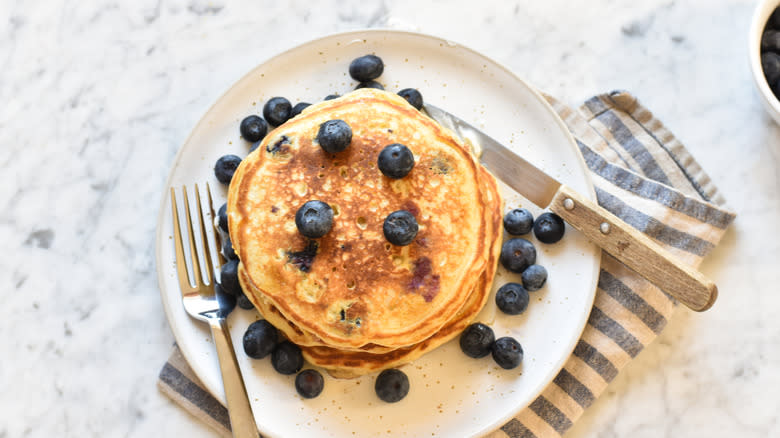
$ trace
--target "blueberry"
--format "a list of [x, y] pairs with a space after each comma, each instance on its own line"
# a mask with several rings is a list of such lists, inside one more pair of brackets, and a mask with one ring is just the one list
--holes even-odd
[[767, 23], [767, 27], [780, 30], [780, 8], [776, 8], [772, 13], [769, 18]]
[[301, 272], [309, 272], [313, 264], [313, 262], [316, 256], [319, 245], [315, 240], [309, 240], [306, 246], [301, 251], [288, 251], [287, 254], [289, 263], [297, 267]]
[[305, 398], [309, 399], [317, 397], [322, 392], [324, 385], [324, 380], [322, 375], [316, 370], [312, 369], [308, 369], [301, 372], [296, 376], [295, 383], [295, 387], [298, 394]]
[[349, 69], [349, 73], [352, 78], [359, 82], [366, 82], [378, 78], [383, 73], [384, 65], [382, 59], [374, 55], [366, 55], [355, 59], [350, 64]]
[[352, 131], [349, 125], [345, 121], [338, 119], [323, 122], [320, 126], [316, 139], [322, 149], [328, 153], [337, 153], [346, 149], [352, 141]]
[[240, 126], [240, 132], [242, 137], [249, 142], [256, 142], [261, 140], [267, 133], [268, 125], [264, 119], [256, 115], [250, 115], [242, 120]]
[[780, 52], [780, 31], [768, 29], [763, 33], [761, 41], [761, 51], [764, 52], [768, 51], [775, 52]]
[[224, 295], [231, 296], [235, 296], [230, 293], [229, 293], [218, 283], [216, 283], [214, 287], [215, 287], [215, 295], [223, 294]]
[[493, 360], [502, 368], [506, 370], [510, 370], [517, 367], [523, 360], [523, 348], [516, 339], [508, 336], [497, 339], [490, 348], [490, 352], [493, 356]]
[[290, 375], [298, 372], [303, 367], [303, 358], [301, 350], [298, 346], [289, 341], [285, 341], [276, 345], [271, 355], [271, 361], [275, 370], [281, 374]]
[[[565, 230], [565, 225], [563, 219], [555, 213], [547, 212], [542, 214], [535, 220], [533, 230], [535, 235], [538, 240], [544, 243], [549, 244], [558, 242], [563, 237]], [[777, 73], [780, 74], [780, 68]]]
[[384, 175], [390, 178], [397, 179], [403, 178], [411, 171], [415, 164], [413, 155], [409, 148], [402, 144], [394, 143], [383, 148], [378, 157], [378, 168]]
[[371, 88], [375, 89], [384, 90], [384, 86], [378, 82], [371, 80], [373, 81], [361, 82], [355, 87], [355, 90], [365, 88]]
[[290, 118], [294, 117], [298, 115], [306, 108], [311, 105], [310, 103], [306, 102], [299, 102], [292, 108]]
[[462, 333], [459, 340], [461, 350], [468, 356], [474, 358], [479, 358], [487, 356], [490, 352], [491, 346], [495, 339], [494, 331], [487, 325], [480, 323], [473, 323], [466, 328]]
[[291, 103], [285, 97], [273, 97], [263, 106], [263, 115], [266, 120], [273, 125], [278, 126], [284, 123], [291, 117], [292, 107]]
[[231, 154], [220, 157], [215, 164], [214, 170], [216, 178], [223, 184], [229, 184], [233, 176], [241, 161], [240, 157]]
[[511, 337], [503, 337], [496, 340], [491, 347], [492, 356], [495, 362], [501, 367], [505, 369], [513, 369], [521, 364], [523, 357], [523, 351], [519, 342], [515, 339]]
[[278, 330], [266, 320], [258, 320], [249, 325], [243, 337], [243, 347], [246, 354], [250, 357], [256, 359], [261, 359], [272, 353], [278, 342]]
[[770, 84], [770, 89], [777, 98], [780, 99], [780, 82], [776, 82], [774, 85]]
[[518, 208], [510, 211], [503, 217], [503, 224], [506, 231], [512, 235], [523, 235], [528, 233], [532, 230], [534, 218], [530, 211], [524, 208]]
[[536, 250], [533, 244], [527, 240], [522, 238], [512, 238], [503, 243], [500, 256], [500, 261], [503, 266], [511, 272], [520, 273], [524, 271], [528, 266], [535, 263], [536, 259]]
[[496, 293], [495, 301], [498, 308], [503, 312], [510, 315], [517, 315], [522, 313], [526, 310], [529, 303], [529, 295], [527, 290], [519, 283], [510, 282], [501, 286]]
[[410, 212], [403, 210], [398, 210], [388, 215], [385, 220], [383, 226], [383, 232], [386, 239], [392, 244], [398, 246], [404, 246], [410, 244], [416, 236], [419, 228], [415, 218]]
[[400, 401], [408, 394], [410, 388], [408, 376], [403, 372], [397, 369], [388, 369], [382, 371], [378, 376], [375, 383], [375, 392], [380, 399], [388, 403], [394, 403]]
[[226, 293], [219, 283], [214, 284], [214, 290], [215, 296], [219, 305], [219, 309], [218, 314], [223, 317], [227, 317], [232, 311], [236, 305], [236, 296], [231, 294]]
[[295, 222], [299, 232], [306, 237], [313, 238], [318, 238], [323, 236], [329, 232], [333, 224], [333, 210], [327, 203], [317, 200], [307, 201], [302, 207], [297, 210], [295, 217]]
[[423, 98], [420, 92], [416, 89], [411, 88], [407, 88], [398, 92], [398, 95], [402, 97], [414, 107], [419, 110], [423, 107]]
[[225, 202], [218, 210], [218, 227], [222, 232], [228, 233], [228, 219], [226, 209], [227, 207]]
[[330, 94], [326, 96], [323, 100], [328, 101], [328, 100], [332, 100], [341, 97], [339, 96], [341, 95], [333, 93], [335, 94]]
[[250, 146], [249, 153], [251, 153], [258, 149], [262, 142], [263, 141], [259, 141], [255, 142]]
[[222, 244], [222, 254], [226, 260], [230, 260], [239, 259], [232, 245], [232, 241], [228, 235], [224, 240]]
[[546, 282], [547, 278], [547, 271], [542, 265], [531, 264], [522, 274], [522, 283], [526, 290], [531, 291], [535, 291], [542, 288]]
[[241, 287], [238, 277], [238, 259], [234, 259], [229, 261], [223, 265], [222, 265], [220, 273], [220, 283], [225, 292], [238, 297]]
[[254, 305], [252, 303], [243, 291], [244, 290], [239, 290], [239, 292], [236, 298], [236, 304], [241, 308], [245, 310], [249, 310], [254, 308]]
[[761, 59], [762, 69], [766, 78], [768, 83], [773, 84], [780, 79], [780, 55], [772, 52], [768, 52], [761, 55]]

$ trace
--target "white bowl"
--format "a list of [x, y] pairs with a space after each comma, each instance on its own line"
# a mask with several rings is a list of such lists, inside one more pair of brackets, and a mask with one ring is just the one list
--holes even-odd
[[754, 81], [766, 109], [778, 124], [780, 124], [780, 101], [773, 93], [764, 75], [761, 64], [760, 54], [760, 45], [763, 32], [768, 19], [771, 14], [780, 4], [780, 0], [762, 0], [757, 6], [754, 12], [750, 29], [748, 45], [749, 53], [749, 59]]

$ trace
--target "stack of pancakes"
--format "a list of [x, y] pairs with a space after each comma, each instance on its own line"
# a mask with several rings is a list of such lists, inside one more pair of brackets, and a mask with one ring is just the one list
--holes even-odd
[[[244, 291], [263, 317], [301, 347], [305, 359], [337, 377], [353, 377], [407, 363], [458, 335], [482, 308], [488, 297], [500, 249], [502, 202], [495, 180], [477, 161], [468, 148], [451, 133], [392, 93], [371, 89], [359, 89], [340, 98], [316, 104], [268, 134], [259, 147], [241, 163], [230, 184], [227, 207], [231, 240], [240, 259], [239, 278]], [[295, 228], [295, 211], [312, 199], [328, 203], [334, 211], [333, 229], [319, 239], [307, 239]], [[402, 179], [389, 179], [378, 170], [376, 157], [384, 147], [397, 142], [413, 151], [416, 166]], [[382, 228], [386, 216], [399, 209], [411, 212], [420, 226], [415, 240], [407, 246], [394, 246], [385, 239]], [[346, 151], [328, 154], [315, 142], [319, 125], [334, 118], [344, 120], [353, 130], [352, 140]]]

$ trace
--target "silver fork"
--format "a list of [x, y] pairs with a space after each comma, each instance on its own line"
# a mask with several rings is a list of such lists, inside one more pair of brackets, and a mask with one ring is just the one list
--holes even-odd
[[[218, 249], [212, 247], [207, 236], [206, 223], [201, 205], [200, 192], [195, 184], [195, 197], [200, 237], [203, 249], [202, 258], [198, 251], [190, 211], [186, 187], [182, 189], [191, 259], [192, 276], [195, 283], [191, 283], [188, 273], [190, 263], [186, 260], [183, 237], [181, 232], [175, 190], [171, 187], [171, 199], [174, 228], [174, 239], [176, 255], [176, 265], [184, 308], [191, 317], [209, 324], [216, 348], [222, 375], [229, 417], [233, 436], [239, 438], [256, 438], [260, 436], [254, 420], [242, 377], [239, 370], [226, 322], [226, 316], [229, 311], [221, 301], [215, 292], [215, 272], [211, 254], [214, 250], [221, 261]], [[210, 189], [207, 182], [206, 189], [210, 218], [215, 218]], [[206, 279], [202, 276], [201, 259], [205, 267]], [[214, 229], [215, 244], [220, 236]]]

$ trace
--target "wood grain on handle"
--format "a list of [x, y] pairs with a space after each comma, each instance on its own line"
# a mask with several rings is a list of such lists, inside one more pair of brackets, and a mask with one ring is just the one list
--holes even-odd
[[220, 318], [210, 318], [209, 321], [218, 356], [223, 382], [227, 404], [227, 408], [233, 437], [238, 438], [256, 438], [260, 437], [253, 415], [242, 377], [240, 372], [225, 320]]
[[714, 303], [717, 297], [717, 286], [698, 271], [680, 262], [671, 254], [648, 237], [592, 201], [584, 197], [565, 185], [561, 185], [548, 208], [560, 216], [573, 227], [577, 229], [597, 245], [645, 278], [693, 310], [702, 311], [709, 309]]

